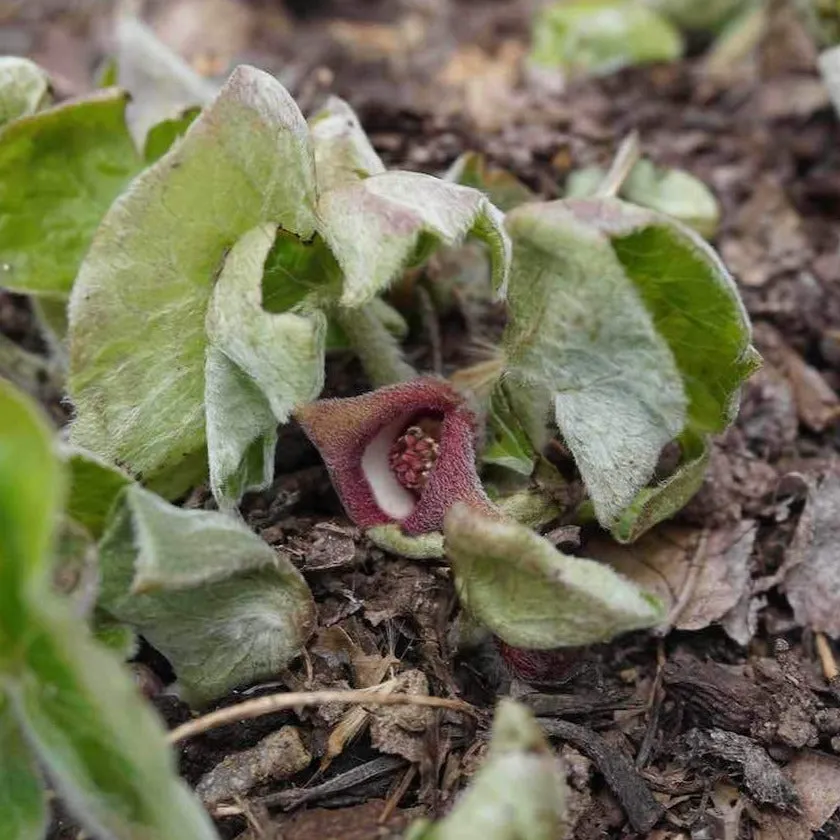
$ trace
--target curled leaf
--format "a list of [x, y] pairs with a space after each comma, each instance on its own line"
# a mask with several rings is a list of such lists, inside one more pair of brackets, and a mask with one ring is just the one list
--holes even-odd
[[100, 606], [114, 617], [132, 627], [169, 659], [189, 701], [203, 704], [234, 688], [275, 674], [298, 654], [312, 627], [313, 603], [305, 581], [296, 569], [238, 521], [217, 512], [179, 509], [136, 485], [125, 490], [121, 507], [116, 511], [100, 545], [102, 577]]
[[518, 524], [494, 520], [462, 504], [456, 504], [447, 514], [444, 528], [446, 552], [452, 564], [458, 594], [467, 611], [506, 643], [512, 646], [540, 650], [604, 642], [623, 632], [653, 626], [661, 620], [663, 612], [658, 601], [607, 567], [595, 561], [560, 554], [549, 541]]
[[245, 491], [266, 487], [272, 478], [277, 424], [287, 422], [295, 405], [316, 398], [323, 386], [326, 318], [319, 309], [275, 313], [265, 312], [262, 306], [262, 277], [267, 256], [275, 240], [275, 225], [264, 225], [246, 233], [230, 251], [214, 289], [207, 312], [206, 325], [208, 343], [205, 398], [211, 490], [222, 508], [234, 506]]
[[423, 250], [438, 243], [449, 245], [459, 244], [470, 234], [488, 244], [493, 265], [493, 286], [500, 296], [504, 295], [510, 260], [510, 244], [502, 223], [502, 215], [480, 191], [447, 182], [425, 174], [395, 171], [382, 173], [326, 192], [319, 201], [320, 231], [345, 274], [341, 305], [349, 307], [361, 306], [386, 288], [412, 259], [423, 255]]
[[171, 472], [205, 446], [205, 357], [208, 344], [205, 321], [216, 278], [228, 250], [247, 232], [268, 221], [305, 238], [314, 233], [314, 173], [306, 123], [285, 89], [268, 74], [245, 66], [236, 69], [214, 102], [206, 108], [175, 147], [141, 175], [113, 205], [99, 229], [75, 284], [70, 310], [70, 390], [78, 413], [71, 433], [74, 441], [148, 479]]
[[750, 323], [733, 281], [715, 253], [697, 235], [665, 217], [618, 200], [578, 200], [526, 205], [510, 213], [507, 223], [516, 245], [509, 293], [510, 319], [503, 340], [508, 358], [505, 388], [520, 395], [519, 419], [547, 414], [550, 408], [590, 492], [599, 521], [609, 528], [652, 477], [662, 447], [688, 430], [697, 437], [723, 430], [735, 418], [741, 382], [756, 368], [758, 356], [750, 345]]

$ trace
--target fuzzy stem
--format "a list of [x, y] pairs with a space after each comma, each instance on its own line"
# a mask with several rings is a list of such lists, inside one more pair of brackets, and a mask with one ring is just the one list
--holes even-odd
[[344, 333], [351, 347], [359, 358], [371, 384], [374, 388], [410, 380], [417, 377], [418, 373], [404, 358], [398, 341], [386, 328], [369, 304], [361, 307], [352, 309], [337, 307], [333, 310], [332, 315]]

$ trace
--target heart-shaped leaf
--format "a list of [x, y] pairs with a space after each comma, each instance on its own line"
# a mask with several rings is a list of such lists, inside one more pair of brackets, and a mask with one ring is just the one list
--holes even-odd
[[552, 544], [529, 529], [514, 522], [495, 520], [463, 504], [455, 504], [447, 515], [444, 528], [446, 552], [452, 564], [458, 594], [468, 612], [506, 643], [516, 647], [542, 650], [604, 642], [623, 632], [652, 626], [662, 619], [663, 613], [659, 602], [607, 567], [592, 560], [564, 555], [557, 551]]
[[[604, 526], [611, 526], [651, 478], [662, 447], [688, 430], [698, 437], [725, 429], [737, 411], [740, 384], [757, 366], [757, 355], [750, 345], [750, 324], [734, 283], [715, 253], [694, 233], [661, 215], [619, 201], [575, 199], [562, 202], [524, 205], [509, 215], [507, 223], [516, 245], [509, 293], [510, 319], [503, 341], [509, 359], [505, 382], [508, 390], [532, 389], [536, 403], [547, 393], [552, 412], [592, 497], [597, 516]], [[530, 412], [538, 415], [541, 407], [532, 403]]]
[[510, 258], [510, 244], [502, 223], [502, 214], [478, 191], [419, 173], [394, 171], [380, 174], [327, 192], [320, 198], [321, 234], [335, 256], [345, 275], [341, 305], [349, 307], [360, 306], [385, 289], [411, 260], [435, 244], [456, 245], [471, 234], [487, 243], [493, 264], [493, 287], [500, 295], [504, 294]]
[[174, 469], [205, 446], [205, 356], [208, 344], [205, 321], [215, 279], [226, 254], [242, 235], [268, 221], [305, 238], [311, 236], [316, 226], [314, 211], [315, 181], [306, 123], [284, 88], [270, 76], [253, 68], [239, 67], [175, 148], [142, 174], [111, 208], [97, 233], [74, 288], [70, 311], [70, 390], [78, 413], [71, 433], [74, 441], [148, 479]]
[[69, 294], [78, 268], [108, 207], [143, 166], [125, 125], [126, 94], [113, 88], [84, 99], [67, 102], [11, 122], [0, 128], [0, 201], [4, 218], [0, 231], [0, 286], [22, 293], [41, 294], [64, 298]]

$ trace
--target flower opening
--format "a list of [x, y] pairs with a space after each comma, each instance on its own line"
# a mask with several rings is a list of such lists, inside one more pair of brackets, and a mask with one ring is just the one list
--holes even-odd
[[321, 452], [337, 491], [350, 517], [363, 528], [397, 522], [406, 534], [420, 534], [441, 529], [446, 511], [455, 501], [463, 501], [493, 513], [495, 509], [483, 491], [475, 467], [475, 417], [460, 397], [446, 382], [430, 377], [424, 377], [402, 384], [379, 389], [354, 398], [321, 400], [298, 409], [296, 416], [309, 437]]

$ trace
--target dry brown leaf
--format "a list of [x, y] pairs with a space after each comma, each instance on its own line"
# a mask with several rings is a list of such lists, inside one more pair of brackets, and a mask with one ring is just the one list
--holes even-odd
[[840, 759], [819, 753], [807, 751], [797, 754], [785, 768], [784, 773], [791, 781], [799, 794], [801, 805], [801, 815], [794, 817], [781, 814], [776, 811], [762, 813], [762, 820], [756, 836], [758, 840], [810, 840], [814, 832], [822, 827], [840, 805]]
[[693, 563], [699, 564], [699, 570], [689, 599], [677, 618], [675, 628], [685, 630], [699, 630], [725, 618], [745, 596], [749, 597], [750, 575], [749, 561], [756, 534], [755, 524], [749, 520], [710, 532], [704, 550], [694, 558], [703, 530], [674, 525], [657, 528], [632, 545], [620, 545], [604, 537], [599, 537], [587, 544], [587, 554], [605, 562], [646, 590], [660, 597], [668, 610], [674, 606], [687, 584]]
[[[373, 746], [382, 752], [401, 756], [415, 763], [421, 763], [428, 751], [425, 740], [425, 734], [432, 721], [432, 714], [430, 709], [418, 706], [408, 705], [402, 706], [379, 707], [371, 711], [370, 733]], [[399, 693], [428, 695], [428, 683], [426, 677], [421, 671], [413, 670], [401, 674], [394, 680], [397, 684], [393, 690]]]
[[798, 623], [836, 638], [840, 636], [840, 563], [837, 556], [840, 551], [840, 476], [831, 475], [818, 486], [812, 487], [789, 549], [786, 564], [789, 568], [784, 581], [784, 588]]

